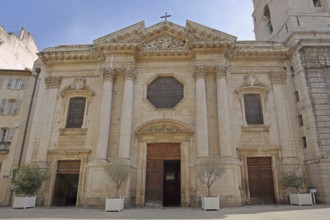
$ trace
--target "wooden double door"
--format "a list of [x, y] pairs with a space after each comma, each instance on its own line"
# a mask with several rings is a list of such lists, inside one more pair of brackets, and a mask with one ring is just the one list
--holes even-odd
[[148, 144], [147, 157], [146, 184], [146, 193], [145, 198], [146, 206], [153, 207], [162, 207], [160, 206], [170, 207], [181, 206], [181, 181], [180, 144], [166, 144], [162, 143], [160, 144]]
[[251, 158], [247, 158], [248, 172], [249, 186], [250, 198], [251, 204], [275, 204], [274, 189], [273, 175], [272, 166], [272, 162], [271, 157], [253, 157]]

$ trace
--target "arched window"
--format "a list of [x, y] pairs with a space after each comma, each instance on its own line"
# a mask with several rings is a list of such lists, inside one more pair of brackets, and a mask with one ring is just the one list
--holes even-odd
[[67, 115], [67, 119], [66, 128], [81, 128], [83, 124], [84, 119], [84, 115], [86, 99], [85, 97], [73, 97], [75, 98], [70, 98], [68, 111]]
[[271, 21], [271, 17], [270, 10], [268, 5], [266, 5], [264, 9], [264, 17], [266, 24], [267, 29], [268, 29], [270, 34], [272, 34], [273, 30], [273, 26]]

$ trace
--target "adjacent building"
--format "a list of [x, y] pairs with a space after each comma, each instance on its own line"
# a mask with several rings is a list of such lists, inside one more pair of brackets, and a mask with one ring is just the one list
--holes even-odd
[[32, 96], [36, 81], [32, 74], [31, 69], [37, 57], [37, 48], [30, 34], [26, 32], [22, 29], [19, 36], [8, 33], [0, 26], [0, 187], [0, 205], [7, 205], [10, 203], [11, 191], [10, 182], [12, 175], [13, 169], [18, 167], [23, 160], [23, 146], [24, 142], [27, 138], [27, 125], [30, 109]]

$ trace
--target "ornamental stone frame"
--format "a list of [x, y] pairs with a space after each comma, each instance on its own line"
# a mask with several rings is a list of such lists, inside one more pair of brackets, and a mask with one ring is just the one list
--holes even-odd
[[259, 94], [261, 98], [262, 110], [264, 120], [263, 124], [256, 126], [260, 128], [264, 127], [267, 131], [270, 124], [268, 120], [267, 109], [267, 105], [268, 95], [270, 91], [270, 87], [268, 86], [264, 83], [259, 81], [255, 75], [255, 74], [251, 73], [247, 74], [244, 78], [244, 82], [236, 89], [235, 93], [237, 94], [239, 102], [240, 102], [242, 114], [242, 129], [244, 129], [248, 127], [254, 127], [252, 126], [247, 124], [244, 105], [244, 94], [250, 94], [254, 93], [255, 94]]
[[190, 153], [194, 147], [193, 136], [193, 130], [187, 125], [181, 122], [172, 120], [154, 120], [144, 124], [135, 130], [135, 134], [137, 138], [135, 144], [137, 145], [136, 168], [136, 196], [136, 205], [143, 207], [145, 203], [146, 174], [147, 150], [147, 145], [151, 143], [180, 143], [181, 147], [181, 191], [181, 206], [185, 207], [190, 204], [191, 189], [194, 183], [190, 179], [190, 171], [191, 157]]

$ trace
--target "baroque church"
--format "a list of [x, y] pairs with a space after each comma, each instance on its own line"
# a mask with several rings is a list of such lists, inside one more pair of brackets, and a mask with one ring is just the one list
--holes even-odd
[[254, 6], [253, 18], [255, 27], [256, 41], [240, 41], [234, 36], [188, 20], [184, 27], [165, 20], [148, 28], [143, 21], [94, 40], [92, 44], [59, 46], [48, 48], [39, 53], [33, 69], [40, 71], [30, 132], [24, 150], [25, 163], [33, 163], [49, 170], [50, 175], [39, 195], [39, 203], [46, 206], [69, 205], [96, 207], [104, 207], [106, 196], [113, 196], [115, 190], [103, 167], [115, 160], [123, 160], [132, 167], [133, 172], [119, 193], [124, 196], [126, 205], [132, 207], [157, 206], [197, 206], [207, 190], [196, 177], [196, 165], [201, 159], [210, 157], [219, 159], [225, 169], [223, 176], [213, 187], [213, 194], [219, 195], [222, 206], [240, 206], [246, 204], [264, 204], [287, 203], [289, 190], [283, 187], [283, 175], [287, 171], [303, 172], [308, 178], [308, 185], [317, 189], [317, 202], [330, 204], [330, 31], [330, 0], [253, 0]]

